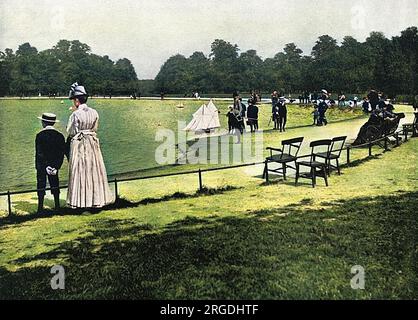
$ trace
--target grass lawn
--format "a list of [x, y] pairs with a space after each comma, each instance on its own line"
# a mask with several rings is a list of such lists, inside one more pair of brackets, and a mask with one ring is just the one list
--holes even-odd
[[[121, 184], [120, 190], [125, 199], [115, 207], [96, 212], [76, 212], [65, 209], [58, 213], [42, 216], [24, 215], [14, 221], [2, 220], [0, 230], [0, 298], [41, 298], [64, 299], [93, 298], [178, 299], [323, 299], [391, 299], [418, 298], [418, 222], [416, 209], [418, 201], [417, 139], [413, 139], [399, 147], [369, 159], [354, 162], [352, 166], [344, 168], [341, 176], [331, 176], [329, 189], [321, 185], [313, 190], [307, 181], [296, 188], [292, 182], [274, 181], [267, 186], [260, 177], [260, 168], [237, 169], [204, 174], [204, 184], [213, 188], [200, 195], [195, 193], [197, 185], [196, 176], [186, 176]], [[58, 292], [50, 289], [50, 268], [56, 264], [64, 265], [66, 272], [66, 289]], [[354, 264], [365, 267], [366, 277], [365, 290], [351, 290], [351, 268]], [[338, 133], [337, 127], [330, 126], [327, 132], [316, 128], [301, 128], [286, 134], [291, 135], [306, 133], [311, 138]], [[36, 203], [32, 195], [20, 199], [15, 205], [21, 211], [32, 212]], [[279, 137], [274, 135], [269, 142], [278, 141]]]

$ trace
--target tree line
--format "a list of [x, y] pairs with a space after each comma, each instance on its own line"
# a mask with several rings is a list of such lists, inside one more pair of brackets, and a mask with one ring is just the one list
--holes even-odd
[[256, 50], [240, 51], [238, 45], [219, 39], [213, 42], [208, 56], [201, 52], [195, 52], [189, 57], [179, 54], [172, 56], [165, 62], [154, 80], [138, 80], [137, 74], [130, 60], [125, 58], [114, 62], [107, 55], [101, 56], [92, 53], [89, 46], [79, 41], [60, 40], [54, 47], [40, 52], [28, 43], [20, 45], [15, 53], [11, 48], [0, 53], [0, 96], [10, 95], [67, 94], [68, 85], [76, 81], [87, 86], [91, 94], [103, 95], [158, 94], [162, 92], [167, 94], [216, 93], [248, 92], [252, 90], [267, 92], [278, 90], [284, 93], [293, 93], [312, 92], [324, 88], [334, 93], [363, 93], [372, 88], [382, 91], [389, 97], [400, 95], [415, 95], [418, 91], [418, 27], [410, 27], [390, 39], [380, 32], [372, 32], [363, 43], [350, 36], [346, 36], [340, 43], [329, 35], [320, 36], [308, 56], [292, 42], [287, 45], [273, 57], [264, 59], [257, 54]]
[[130, 60], [125, 58], [114, 62], [107, 55], [101, 56], [91, 53], [91, 47], [77, 40], [72, 41], [60, 40], [54, 47], [40, 52], [28, 43], [21, 44], [15, 52], [10, 48], [0, 53], [0, 96], [11, 95], [18, 96], [41, 95], [64, 95], [68, 93], [70, 85], [77, 81], [81, 84], [86, 84], [90, 94], [125, 94], [134, 90], [138, 84], [137, 74]]
[[254, 49], [240, 53], [238, 45], [218, 39], [211, 44], [211, 52], [207, 58], [202, 52], [195, 52], [189, 57], [178, 54], [169, 58], [162, 67], [155, 80], [155, 87], [166, 93], [178, 93], [195, 91], [202, 92], [230, 93], [236, 90], [247, 92], [254, 90], [269, 92], [276, 89], [284, 93], [312, 92], [325, 88], [334, 93], [363, 93], [373, 88], [382, 91], [388, 96], [415, 94], [418, 90], [418, 27], [411, 27], [401, 32], [400, 36], [395, 36], [388, 40], [382, 32], [372, 32], [363, 43], [350, 36], [346, 36], [340, 44], [329, 35], [320, 36], [313, 47], [310, 55], [304, 55], [302, 50], [293, 43], [287, 44], [282, 52], [278, 52], [273, 58], [262, 59]]

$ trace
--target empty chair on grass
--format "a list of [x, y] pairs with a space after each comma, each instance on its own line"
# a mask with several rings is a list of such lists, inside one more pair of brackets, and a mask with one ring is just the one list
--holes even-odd
[[[336, 169], [337, 170], [339, 175], [341, 174], [339, 160], [347, 138], [347, 136], [342, 136], [340, 137], [336, 137], [331, 140], [332, 141], [331, 146], [329, 152], [320, 152], [316, 154], [317, 157], [325, 159], [325, 163], [327, 164], [328, 176], [330, 176], [330, 173], [332, 169]], [[335, 165], [332, 164], [332, 161], [335, 161]]]
[[[296, 170], [296, 164], [297, 158], [304, 138], [300, 137], [296, 138], [282, 141], [282, 148], [280, 149], [270, 147], [266, 149], [270, 151], [270, 157], [267, 157], [265, 161], [265, 166], [263, 176], [268, 183], [269, 177], [269, 172], [272, 172], [281, 175], [286, 181], [287, 177], [287, 169], [290, 168]], [[281, 167], [274, 169], [269, 169], [269, 164], [274, 163], [281, 165]], [[290, 165], [293, 162], [295, 166]], [[278, 152], [274, 155], [273, 152]]]
[[[332, 141], [333, 140], [327, 139], [325, 140], [320, 140], [311, 142], [310, 146], [311, 150], [311, 154], [305, 157], [310, 157], [309, 161], [296, 161], [296, 175], [295, 184], [297, 185], [299, 178], [311, 179], [313, 188], [315, 186], [317, 177], [322, 177], [325, 181], [326, 186], [328, 186], [327, 171], [327, 164], [324, 162], [317, 161], [317, 154], [325, 152], [328, 158], [330, 153]], [[300, 171], [301, 167], [307, 167], [311, 170], [305, 173]]]

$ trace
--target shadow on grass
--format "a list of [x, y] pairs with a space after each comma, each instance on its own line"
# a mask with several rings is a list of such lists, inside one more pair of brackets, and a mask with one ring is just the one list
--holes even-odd
[[[241, 217], [221, 217], [213, 216], [205, 218], [188, 217], [161, 228], [138, 224], [134, 219], [120, 220], [97, 220], [88, 225], [88, 234], [73, 241], [65, 242], [41, 254], [34, 256], [27, 255], [13, 262], [16, 267], [26, 263], [32, 263], [32, 267], [22, 267], [14, 273], [0, 267], [1, 299], [37, 298], [42, 299], [261, 299], [409, 299], [418, 297], [417, 237], [418, 233], [418, 221], [415, 209], [418, 198], [418, 191], [374, 198], [367, 197], [327, 203], [325, 208], [313, 209], [308, 207], [312, 200], [308, 198], [297, 204], [276, 209], [251, 212]], [[49, 285], [51, 277], [50, 269], [59, 260], [66, 270], [66, 290], [52, 291]], [[366, 271], [366, 290], [354, 290], [350, 289], [351, 269], [355, 265], [362, 265]]]
[[350, 163], [350, 164], [345, 163], [340, 165], [340, 168], [343, 169], [351, 167], [356, 167], [361, 166], [361, 165], [373, 160], [377, 160], [381, 158], [382, 154], [376, 154], [378, 155], [367, 156], [367, 157], [355, 160], [351, 160]]
[[[4, 225], [17, 224], [29, 221], [45, 218], [49, 218], [53, 216], [81, 215], [88, 214], [97, 214], [106, 211], [112, 211], [120, 209], [134, 208], [139, 206], [164, 202], [174, 200], [195, 198], [220, 194], [239, 189], [238, 187], [228, 186], [218, 188], [211, 188], [203, 187], [202, 190], [198, 190], [192, 194], [188, 194], [181, 192], [177, 192], [171, 195], [164, 196], [160, 198], [147, 198], [137, 202], [132, 202], [123, 198], [118, 198], [114, 203], [101, 208], [79, 209], [73, 209], [65, 207], [56, 210], [54, 209], [46, 209], [40, 213], [34, 213], [37, 209], [37, 204], [23, 201], [17, 201], [13, 203], [15, 209], [20, 211], [31, 212], [31, 213], [23, 215], [14, 215], [0, 218], [0, 227]], [[52, 207], [55, 204], [50, 200], [46, 200], [45, 204]]]

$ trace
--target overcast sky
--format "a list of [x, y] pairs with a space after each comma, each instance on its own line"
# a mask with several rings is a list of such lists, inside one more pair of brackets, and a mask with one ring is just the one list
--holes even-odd
[[255, 49], [264, 58], [273, 56], [283, 48], [286, 43], [294, 42], [308, 55], [318, 36], [328, 34], [340, 40], [346, 35], [351, 35], [359, 40], [363, 41], [371, 31], [382, 31], [389, 37], [397, 35], [408, 26], [418, 25], [418, 0], [292, 0], [117, 0], [74, 0], [70, 1], [50, 0], [0, 0], [0, 51], [9, 48], [16, 50], [19, 44], [29, 42], [40, 50], [50, 48], [61, 39], [73, 40], [77, 39], [91, 46], [93, 52], [102, 55], [108, 54], [113, 60], [125, 57], [132, 61], [140, 79], [154, 78], [163, 62], [171, 56], [178, 53], [188, 56], [195, 51], [201, 51], [209, 55], [211, 42], [218, 38], [226, 40], [238, 45], [241, 50]]

